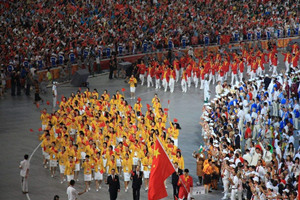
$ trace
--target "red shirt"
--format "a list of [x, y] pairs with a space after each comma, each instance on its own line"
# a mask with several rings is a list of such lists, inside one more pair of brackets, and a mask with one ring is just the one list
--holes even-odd
[[250, 127], [248, 127], [245, 132], [245, 139], [251, 138], [251, 131]]
[[[181, 199], [187, 198], [188, 197], [188, 193], [189, 191], [190, 193], [190, 187], [193, 187], [193, 180], [191, 176], [189, 176], [185, 177], [185, 175], [181, 175], [178, 181], [179, 191], [178, 197]], [[188, 190], [188, 192], [187, 192], [186, 190]]]

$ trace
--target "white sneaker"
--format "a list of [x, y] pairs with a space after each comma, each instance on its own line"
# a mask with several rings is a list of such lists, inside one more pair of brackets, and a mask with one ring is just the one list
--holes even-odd
[[227, 198], [225, 195], [222, 199], [222, 200], [226, 200]]
[[55, 175], [51, 175], [52, 179], [54, 176]]
[[99, 186], [99, 190], [100, 189], [103, 187]]
[[75, 180], [78, 181], [79, 181], [79, 179]]
[[96, 192], [98, 192], [98, 189], [96, 189]]
[[88, 189], [89, 190], [91, 190], [90, 186]]
[[126, 194], [127, 193], [127, 189], [125, 189]]
[[62, 184], [63, 184], [63, 181], [59, 182]]

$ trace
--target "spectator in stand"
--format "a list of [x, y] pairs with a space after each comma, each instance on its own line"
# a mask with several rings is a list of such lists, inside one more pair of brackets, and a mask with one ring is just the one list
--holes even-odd
[[[299, 28], [298, 1], [294, 0], [273, 1], [267, 0], [251, 0], [242, 2], [231, 0], [226, 1], [198, 0], [181, 1], [177, 0], [171, 1], [161, 1], [156, 4], [149, 4], [144, 1], [110, 1], [106, 0], [100, 1], [43, 1], [36, 2], [20, 1], [16, 2], [6, 1], [0, 3], [0, 15], [2, 22], [0, 38], [2, 46], [1, 62], [6, 66], [12, 65], [16, 70], [20, 70], [22, 66], [26, 68], [36, 67], [40, 69], [57, 66], [68, 62], [80, 65], [83, 61], [85, 69], [89, 67], [89, 60], [95, 60], [93, 56], [101, 54], [104, 58], [116, 54], [144, 52], [159, 50], [163, 48], [185, 47], [191, 45], [217, 43], [239, 42], [243, 40], [255, 40], [288, 37], [299, 35]], [[194, 58], [193, 50], [188, 53]], [[20, 13], [16, 17], [15, 13]]]

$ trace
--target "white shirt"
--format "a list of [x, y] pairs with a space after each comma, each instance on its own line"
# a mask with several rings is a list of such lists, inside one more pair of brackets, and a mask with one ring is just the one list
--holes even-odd
[[242, 103], [243, 103], [243, 107], [244, 109], [248, 107], [248, 103], [247, 99], [244, 99]]
[[250, 153], [248, 153], [244, 155], [243, 158], [245, 160], [250, 164], [252, 160], [252, 155], [251, 157]]
[[260, 166], [258, 166], [256, 170], [259, 174], [260, 178], [262, 178], [263, 179], [265, 175], [265, 171], [264, 167]]
[[243, 120], [244, 118], [244, 116], [245, 114], [243, 110], [239, 110], [237, 115], [239, 119], [239, 120]]
[[52, 87], [53, 94], [56, 96], [57, 96], [57, 87], [58, 86], [54, 85]]
[[261, 115], [266, 115], [267, 113], [267, 108], [268, 107], [264, 106], [261, 111]]
[[282, 158], [282, 154], [279, 146], [277, 146], [276, 149], [276, 153], [280, 158], [281, 159]]
[[223, 175], [223, 179], [224, 179], [228, 180], [230, 175], [229, 171], [226, 169], [225, 168]]
[[20, 176], [25, 177], [26, 175], [27, 170], [29, 170], [30, 166], [30, 165], [29, 161], [24, 159], [24, 160], [20, 162], [20, 166], [21, 168], [20, 172]]
[[67, 189], [68, 200], [76, 200], [78, 196], [78, 193], [76, 189], [71, 186], [70, 185]]
[[233, 184], [232, 189], [238, 189], [238, 187], [239, 181], [237, 176], [235, 175], [233, 179], [233, 182], [234, 186]]
[[252, 120], [256, 120], [258, 116], [256, 112], [252, 112], [251, 115]]
[[215, 90], [217, 95], [220, 95], [222, 91], [223, 87], [222, 89], [222, 85], [217, 85]]
[[247, 122], [251, 122], [251, 117], [249, 113], [248, 112], [245, 116], [245, 121]]
[[255, 151], [253, 157], [252, 156], [252, 160], [250, 164], [250, 165], [255, 166], [256, 166], [258, 161], [261, 157], [261, 154], [260, 154]]

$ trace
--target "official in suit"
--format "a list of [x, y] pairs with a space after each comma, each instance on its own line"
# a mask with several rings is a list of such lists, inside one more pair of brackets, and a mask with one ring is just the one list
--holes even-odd
[[118, 195], [118, 192], [120, 192], [120, 184], [118, 175], [115, 174], [115, 170], [114, 167], [111, 171], [111, 175], [108, 176], [106, 182], [109, 186], [110, 200], [116, 200]]
[[133, 200], [139, 200], [140, 198], [140, 191], [142, 183], [143, 173], [144, 172], [140, 171], [140, 166], [137, 166], [135, 172], [134, 170], [131, 176], [133, 192]]
[[172, 181], [173, 191], [173, 195], [174, 199], [177, 199], [178, 197], [179, 187], [177, 183], [178, 183], [179, 177], [179, 176], [183, 174], [183, 170], [178, 167], [178, 163], [176, 161], [174, 164], [175, 171], [172, 175]]

